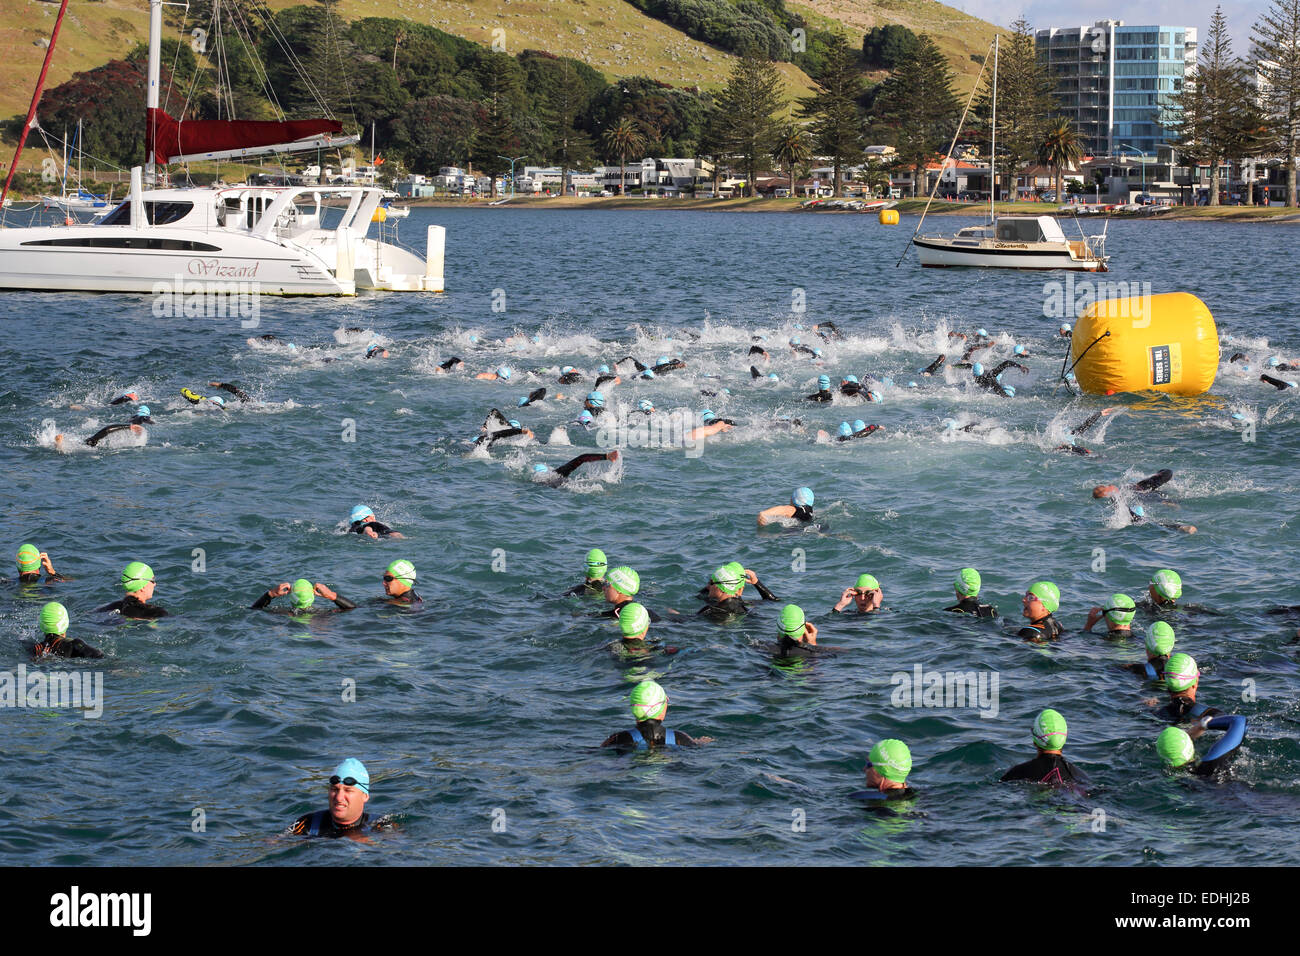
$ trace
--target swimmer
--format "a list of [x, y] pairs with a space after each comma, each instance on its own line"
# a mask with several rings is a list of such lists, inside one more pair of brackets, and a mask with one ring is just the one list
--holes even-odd
[[677, 358], [670, 358], [667, 356], [659, 356], [656, 364], [649, 369], [655, 376], [661, 375], [671, 371], [685, 369], [687, 366], [683, 359]]
[[365, 351], [364, 358], [368, 360], [374, 358], [388, 358], [391, 353], [378, 342], [371, 342]]
[[183, 397], [192, 405], [197, 406], [201, 405], [206, 408], [217, 408], [223, 411], [225, 410], [225, 400], [219, 397], [205, 397], [187, 388], [182, 388], [180, 391]]
[[[618, 619], [622, 606], [630, 602], [639, 592], [640, 582], [638, 573], [625, 565], [608, 570], [603, 589], [603, 595], [609, 607], [597, 616]], [[656, 623], [663, 619], [647, 607], [647, 613], [651, 621]]]
[[103, 652], [79, 639], [69, 639], [65, 636], [69, 626], [69, 617], [65, 607], [58, 602], [49, 602], [40, 610], [39, 627], [44, 639], [32, 645], [31, 652], [36, 659], [49, 655], [76, 658], [104, 658]]
[[789, 341], [789, 345], [794, 352], [806, 354], [812, 357], [818, 357], [819, 351], [804, 345], [798, 337], [792, 337]]
[[512, 377], [513, 372], [509, 366], [503, 365], [491, 372], [483, 372], [473, 376], [476, 380], [499, 381], [510, 381]]
[[1093, 413], [1085, 419], [1082, 423], [1071, 430], [1070, 435], [1082, 435], [1096, 425], [1101, 418], [1109, 415], [1116, 410], [1112, 406]]
[[[1142, 495], [1147, 495], [1156, 491], [1172, 479], [1174, 473], [1169, 469], [1162, 470], [1130, 486], [1126, 490]], [[1121, 490], [1115, 485], [1109, 484], [1095, 486], [1092, 493], [1094, 499], [1111, 498]]]
[[376, 520], [373, 510], [366, 505], [357, 505], [352, 509], [348, 519], [349, 523], [348, 533], [358, 533], [375, 540], [381, 537], [391, 537], [397, 539], [403, 539], [403, 535], [395, 531], [388, 526]]
[[614, 733], [602, 743], [601, 747], [643, 750], [667, 747], [693, 747], [713, 740], [709, 737], [693, 738], [684, 732], [663, 728], [663, 722], [668, 706], [668, 697], [662, 687], [654, 681], [643, 681], [634, 687], [630, 696], [631, 710], [637, 725], [632, 729]]
[[652, 402], [647, 399], [643, 399], [638, 402], [636, 413], [644, 414], [648, 417], [653, 415], [656, 410]]
[[868, 425], [862, 420], [855, 420], [850, 427], [847, 423], [842, 422], [835, 440], [839, 442], [849, 441], [854, 439], [868, 436], [884, 428], [878, 424]]
[[214, 382], [209, 382], [209, 386], [215, 388], [228, 392], [238, 398], [241, 404], [249, 402], [251, 398], [248, 394], [236, 385], [230, 383]]
[[300, 616], [312, 613], [321, 613], [323, 609], [312, 609], [317, 595], [335, 603], [339, 612], [354, 609], [356, 605], [321, 583], [314, 584], [306, 579], [298, 579], [291, 585], [286, 581], [269, 589], [252, 604], [250, 609], [265, 609], [274, 598], [292, 594], [292, 608], [287, 611], [280, 609], [270, 609], [275, 613], [287, 613], [293, 616]]
[[1156, 621], [1150, 626], [1144, 641], [1147, 658], [1145, 662], [1136, 662], [1128, 665], [1128, 669], [1149, 680], [1164, 682], [1167, 663], [1175, 643], [1175, 630], [1165, 621]]
[[370, 796], [370, 777], [364, 764], [356, 758], [348, 758], [338, 765], [328, 783], [329, 809], [303, 815], [291, 826], [290, 833], [300, 836], [363, 839], [366, 832], [393, 829], [395, 824], [385, 816], [372, 822], [365, 808]]
[[754, 572], [746, 569], [738, 562], [730, 562], [716, 569], [711, 576], [709, 583], [703, 590], [701, 596], [706, 598], [707, 604], [696, 613], [717, 620], [723, 620], [731, 617], [748, 613], [748, 606], [742, 599], [743, 589], [747, 581], [757, 585], [758, 581]]
[[137, 407], [135, 415], [130, 419], [129, 424], [134, 425], [153, 424], [154, 422], [151, 416], [151, 411], [148, 406], [142, 404]]
[[622, 381], [620, 376], [611, 372], [609, 366], [605, 365], [601, 365], [598, 370], [594, 388], [598, 391], [603, 387], [607, 385], [619, 385]]
[[111, 406], [128, 403], [138, 403], [139, 399], [137, 393], [132, 392], [128, 392], [115, 398], [108, 403]]
[[1064, 632], [1064, 628], [1053, 616], [1059, 607], [1060, 591], [1054, 583], [1047, 581], [1040, 581], [1032, 584], [1022, 599], [1023, 606], [1022, 615], [1030, 622], [1017, 632], [1017, 636], [1036, 643], [1042, 643], [1059, 638]]
[[1068, 323], [1063, 323], [1058, 329], [1058, 336], [1068, 339], [1072, 338], [1072, 328]]
[[954, 585], [957, 603], [943, 610], [950, 612], [972, 614], [980, 618], [992, 619], [998, 617], [998, 610], [995, 606], [979, 603], [978, 596], [983, 582], [978, 571], [973, 568], [963, 568], [958, 572]]
[[70, 580], [56, 572], [47, 553], [39, 550], [36, 546], [25, 542], [17, 551], [16, 560], [18, 571], [18, 581], [23, 584], [31, 584], [39, 582], [44, 571], [46, 583], [60, 582]]
[[1199, 729], [1225, 731], [1224, 735], [1208, 751], [1202, 760], [1196, 761], [1192, 735], [1177, 727], [1166, 727], [1156, 739], [1157, 752], [1166, 770], [1188, 771], [1199, 776], [1226, 777], [1231, 762], [1236, 758], [1246, 730], [1246, 717], [1238, 715], [1220, 715], [1203, 718]]
[[[118, 431], [129, 430], [134, 434], [139, 434], [143, 432], [143, 428], [139, 425], [126, 423], [107, 426], [83, 441], [89, 447], [96, 447], [105, 437]], [[64, 445], [64, 434], [55, 434], [54, 443], [56, 449], [62, 450]]]
[[1190, 534], [1194, 534], [1197, 530], [1195, 526], [1171, 522], [1154, 522], [1147, 518], [1144, 507], [1140, 505], [1129, 506], [1130, 521], [1131, 525], [1153, 524], [1162, 527]]
[[1082, 774], [1063, 757], [1062, 750], [1067, 738], [1067, 724], [1062, 715], [1053, 709], [1045, 709], [1036, 716], [1032, 729], [1032, 737], [1037, 753], [1034, 759], [1013, 767], [1000, 778], [1002, 782], [1023, 780], [1055, 787], [1086, 782]]
[[788, 604], [782, 609], [779, 621], [778, 643], [766, 647], [779, 660], [810, 659], [831, 648], [817, 647], [818, 629], [806, 617], [801, 607], [793, 604]]
[[558, 384], [567, 385], [571, 385], [578, 384], [582, 379], [582, 374], [571, 365], [567, 365], [562, 367], [560, 374], [557, 380]]
[[1148, 587], [1148, 594], [1151, 606], [1158, 610], [1171, 610], [1177, 608], [1177, 600], [1182, 597], [1183, 588], [1180, 575], [1175, 571], [1168, 569], [1161, 569], [1153, 575]]
[[920, 375], [931, 376], [939, 370], [943, 366], [946, 361], [947, 355], [941, 354], [929, 365], [920, 371]]
[[807, 487], [802, 487], [797, 489], [792, 493], [790, 505], [775, 506], [761, 511], [757, 517], [758, 526], [764, 526], [788, 518], [793, 518], [804, 523], [812, 521], [815, 497], [813, 491]]
[[817, 383], [818, 391], [811, 395], [806, 396], [806, 400], [818, 402], [829, 403], [833, 401], [833, 396], [831, 390], [831, 381], [828, 375], [823, 374], [818, 377]]
[[382, 583], [386, 598], [380, 600], [395, 606], [412, 606], [424, 603], [422, 599], [414, 590], [417, 574], [415, 567], [410, 561], [398, 559], [388, 565], [382, 577]]
[[167, 616], [168, 612], [159, 606], [148, 603], [154, 594], [155, 586], [154, 573], [148, 565], [138, 561], [131, 561], [121, 573], [121, 583], [125, 593], [123, 599], [97, 608], [96, 613], [115, 612], [126, 618], [137, 619], [154, 619]]
[[883, 600], [883, 591], [878, 581], [873, 575], [864, 573], [857, 578], [855, 585], [844, 590], [839, 601], [831, 610], [835, 613], [842, 613], [851, 603], [855, 605], [858, 612], [862, 614], [874, 613], [880, 610]]
[[758, 578], [755, 571], [745, 568], [740, 561], [731, 561], [715, 571], [708, 584], [697, 592], [697, 597], [719, 599], [725, 595], [715, 593], [714, 587], [720, 574], [725, 571], [725, 577], [733, 586], [726, 589], [727, 593], [742, 596], [746, 584], [753, 584], [763, 600], [770, 601], [780, 600]]
[[607, 412], [605, 398], [602, 392], [598, 390], [594, 390], [588, 393], [584, 401], [584, 410], [590, 412], [593, 417], [597, 417]]
[[453, 356], [439, 364], [435, 369], [435, 373], [449, 373], [455, 371], [460, 371], [464, 369], [466, 363], [459, 357]]
[[527, 407], [536, 402], [542, 401], [546, 398], [547, 390], [544, 386], [529, 392], [529, 395], [520, 398], [518, 402], [518, 407]]
[[752, 358], [753, 356], [758, 355], [762, 357], [763, 361], [770, 362], [771, 358], [770, 354], [764, 349], [757, 345], [752, 345], [749, 350], [748, 356]]
[[1132, 637], [1131, 624], [1136, 613], [1136, 604], [1129, 596], [1120, 593], [1112, 595], [1109, 601], [1109, 607], [1092, 607], [1089, 611], [1084, 631], [1091, 632], [1096, 623], [1104, 617], [1107, 624], [1107, 637], [1119, 639]]
[[834, 323], [828, 320], [812, 325], [812, 330], [818, 334], [824, 341], [829, 342], [835, 339], [843, 339], [843, 334]]
[[613, 450], [607, 453], [588, 453], [579, 456], [554, 469], [550, 469], [547, 465], [539, 463], [533, 465], [533, 480], [553, 488], [558, 487], [578, 468], [585, 464], [604, 461], [615, 462], [619, 460], [620, 454], [618, 450]]
[[1261, 374], [1259, 379], [1263, 382], [1272, 386], [1279, 391], [1298, 387], [1298, 383], [1287, 380], [1282, 380], [1266, 374]]
[[869, 800], [886, 800], [890, 801], [911, 799], [916, 796], [916, 791], [905, 783], [912, 768], [912, 757], [906, 744], [896, 739], [882, 739], [873, 746], [864, 769], [867, 789], [850, 795], [850, 799]]
[[735, 427], [735, 422], [729, 419], [718, 418], [711, 410], [705, 409], [700, 413], [701, 419], [701, 425], [694, 428], [686, 434], [686, 442], [697, 442]]
[[585, 576], [583, 582], [566, 591], [562, 596], [593, 596], [601, 594], [605, 585], [605, 577], [608, 567], [606, 556], [602, 549], [594, 548], [587, 552], [584, 564], [585, 570]]
[[655, 653], [662, 653], [669, 656], [676, 654], [680, 649], [676, 647], [667, 647], [647, 641], [647, 637], [651, 622], [648, 611], [640, 604], [635, 602], [628, 602], [621, 605], [618, 617], [621, 636], [619, 640], [611, 644], [610, 648], [621, 657], [634, 657], [643, 658]]
[[1031, 371], [1025, 366], [1011, 360], [1007, 360], [1000, 363], [994, 368], [990, 370], [985, 370], [980, 362], [975, 363], [972, 367], [973, 376], [977, 385], [981, 388], [999, 393], [1007, 397], [1014, 396], [1014, 388], [1001, 384], [1000, 377], [1006, 368], [1013, 367], [1027, 374]]
[[856, 375], [850, 374], [841, 380], [839, 388], [842, 395], [849, 396], [865, 395], [866, 390]]
[[[1170, 655], [1165, 667], [1165, 685], [1170, 694], [1169, 702], [1156, 711], [1156, 716], [1172, 725], [1201, 720], [1206, 717], [1220, 716], [1221, 711], [1196, 701], [1200, 674], [1195, 660], [1187, 654], [1179, 653]], [[1147, 707], [1157, 707], [1160, 700], [1152, 698], [1145, 701]]]

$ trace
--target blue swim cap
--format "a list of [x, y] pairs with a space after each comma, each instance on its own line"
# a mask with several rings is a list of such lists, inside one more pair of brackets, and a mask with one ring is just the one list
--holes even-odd
[[858, 376], [850, 374], [851, 375], [846, 376], [844, 380], [847, 383], [859, 384]]
[[723, 387], [725, 388], [721, 389], [721, 394], [727, 395], [731, 394], [730, 390], [731, 389]]
[[802, 330], [805, 328], [803, 324], [799, 323], [795, 323], [793, 327], [798, 330]]
[[650, 412], [654, 411], [653, 403], [648, 400], [642, 399], [638, 404], [639, 411]]
[[972, 365], [972, 372], [975, 377], [977, 377], [983, 374], [984, 370], [982, 363], [977, 362]]
[[1280, 358], [1277, 356], [1272, 356], [1266, 361], [1270, 367], [1274, 367], [1280, 364]]
[[566, 375], [576, 370], [571, 365], [567, 365], [562, 367], [561, 372], [562, 375]]
[[529, 404], [529, 400], [528, 396], [521, 396], [517, 402], [517, 407], [523, 407]]
[[792, 346], [797, 346], [801, 344], [800, 338], [796, 337], [791, 337], [788, 343]]
[[1243, 414], [1238, 412], [1234, 412], [1230, 417], [1234, 420], [1241, 420], [1245, 419]]
[[500, 378], [508, 380], [512, 377], [512, 370], [507, 366], [503, 365], [497, 369], [495, 374]]
[[539, 345], [541, 341], [541, 337], [539, 333], [534, 333], [532, 337], [532, 342]]
[[669, 362], [668, 356], [662, 355], [658, 357], [656, 364], [665, 364]]
[[536, 474], [540, 474], [545, 472], [549, 470], [547, 465], [539, 463], [533, 465], [533, 472]]
[[1013, 354], [1017, 355], [1021, 355], [1025, 353], [1025, 349], [1023, 345], [1016, 344], [1013, 350]]
[[830, 379], [828, 375], [823, 374], [818, 377], [817, 383], [819, 390], [829, 390], [830, 386]]
[[907, 388], [917, 388], [918, 386], [917, 382], [913, 381], [909, 381]]
[[352, 508], [349, 518], [349, 523], [353, 523], [363, 520], [373, 514], [373, 510], [366, 505], [360, 504]]
[[225, 404], [226, 404], [224, 399], [218, 396], [214, 396], [207, 399], [212, 403], [220, 407], [224, 408]]
[[983, 337], [988, 337], [988, 333], [986, 329], [982, 327], [978, 329], [976, 334]]
[[779, 382], [779, 379], [775, 371], [767, 376], [768, 380], [775, 382]]
[[641, 374], [642, 378], [651, 379], [655, 378], [655, 374], [653, 370], [647, 367]]
[[1003, 373], [998, 373], [995, 377], [995, 381], [999, 383], [1001, 383]]
[[866, 427], [866, 423], [862, 420], [854, 420], [852, 427], [854, 432], [863, 431]]
[[147, 405], [140, 405], [137, 409], [137, 415], [143, 417], [148, 417], [151, 415], [151, 411]]
[[822, 350], [819, 348], [814, 348], [813, 353], [814, 357], [822, 357]]
[[791, 500], [794, 507], [812, 507], [814, 503], [814, 493], [809, 487], [800, 487], [793, 492]]
[[838, 431], [839, 435], [847, 437], [853, 433], [853, 429], [848, 422], [842, 422], [839, 426]]
[[373, 341], [368, 344], [366, 351], [368, 357], [373, 351], [382, 350], [382, 346], [377, 341]]
[[943, 423], [945, 430], [955, 430], [957, 427], [957, 422], [953, 419], [949, 418], [945, 419]]
[[602, 364], [598, 370], [598, 374], [610, 374], [610, 369], [608, 365]]
[[711, 410], [707, 408], [701, 411], [700, 415], [702, 422], [707, 423], [713, 421], [716, 417], [715, 413]]
[[1072, 370], [1066, 373], [1066, 380], [1076, 380], [1076, 375]]
[[1135, 505], [1130, 509], [1134, 515], [1138, 517], [1145, 517], [1145, 511], [1143, 505]]
[[1067, 323], [1063, 323], [1059, 328], [1059, 332], [1064, 333], [1073, 331], [1071, 325]]
[[479, 338], [475, 335], [471, 335], [469, 338], [469, 342], [472, 344], [476, 344], [479, 342]]
[[597, 408], [603, 408], [605, 404], [605, 400], [603, 394], [599, 391], [593, 391], [587, 394], [586, 400], [588, 403]]
[[508, 424], [513, 428], [522, 428], [518, 420], [508, 420]]
[[584, 409], [578, 417], [577, 422], [582, 425], [591, 425], [594, 421], [594, 416], [592, 416], [591, 412]]
[[356, 779], [356, 786], [368, 795], [370, 794], [370, 779], [367, 769], [361, 761], [355, 758], [347, 758], [336, 767], [332, 776], [342, 779], [351, 778]]
[[1014, 386], [1007, 385], [1003, 387], [1004, 394], [1008, 397], [1013, 397], [1016, 393]]

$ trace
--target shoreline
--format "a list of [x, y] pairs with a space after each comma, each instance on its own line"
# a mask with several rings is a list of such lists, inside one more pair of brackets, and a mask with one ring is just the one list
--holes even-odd
[[[828, 215], [853, 215], [874, 218], [877, 213], [848, 210], [808, 210], [800, 207], [801, 200], [763, 198], [705, 199], [613, 197], [594, 198], [548, 197], [519, 197], [491, 206], [492, 200], [419, 199], [397, 200], [398, 204], [415, 208], [513, 210], [525, 209], [608, 210], [655, 210]], [[1172, 221], [1211, 221], [1265, 223], [1300, 223], [1300, 208], [1254, 206], [1188, 207], [1174, 206], [1169, 212], [1156, 215], [1125, 213], [1083, 216], [1081, 220]], [[979, 204], [936, 201], [931, 207], [928, 216], [966, 215], [980, 217], [987, 206]], [[1056, 204], [1019, 202], [997, 204], [999, 214], [1058, 215]], [[925, 199], [903, 199], [894, 207], [901, 216], [919, 216], [925, 207]]]

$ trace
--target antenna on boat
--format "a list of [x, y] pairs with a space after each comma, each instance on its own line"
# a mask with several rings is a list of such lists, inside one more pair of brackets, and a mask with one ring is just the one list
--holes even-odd
[[992, 89], [992, 109], [991, 132], [990, 167], [991, 188], [990, 193], [990, 223], [996, 223], [997, 178], [996, 167], [996, 117], [999, 35], [995, 33], [993, 45], [994, 67]]
[[[981, 63], [981, 69], [972, 88], [971, 92], [946, 156], [945, 163], [952, 160], [952, 153], [972, 104], [987, 62], [987, 54], [985, 62]], [[935, 183], [912, 238], [914, 240], [919, 233], [932, 202], [942, 179], [942, 168], [940, 174]], [[994, 52], [995, 63], [994, 84], [994, 95], [996, 100], [996, 55], [997, 33], [991, 46]], [[903, 259], [913, 243], [909, 241], [895, 264], [896, 268], [900, 266]]]

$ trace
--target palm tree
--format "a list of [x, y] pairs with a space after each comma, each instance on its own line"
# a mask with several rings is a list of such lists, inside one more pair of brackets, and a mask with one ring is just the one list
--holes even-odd
[[1038, 158], [1040, 163], [1054, 167], [1056, 172], [1055, 181], [1057, 203], [1062, 200], [1063, 168], [1072, 168], [1081, 160], [1082, 152], [1074, 125], [1068, 118], [1058, 117], [1050, 123], [1045, 132], [1044, 138], [1038, 149]]
[[625, 115], [613, 125], [605, 130], [602, 139], [608, 153], [619, 156], [620, 163], [619, 196], [625, 195], [625, 161], [628, 156], [641, 152], [646, 148], [646, 139], [638, 123]]
[[790, 184], [790, 196], [794, 197], [795, 166], [804, 162], [811, 156], [812, 146], [812, 138], [807, 129], [790, 123], [777, 134], [773, 149], [773, 154], [778, 163], [784, 164], [789, 174]]

